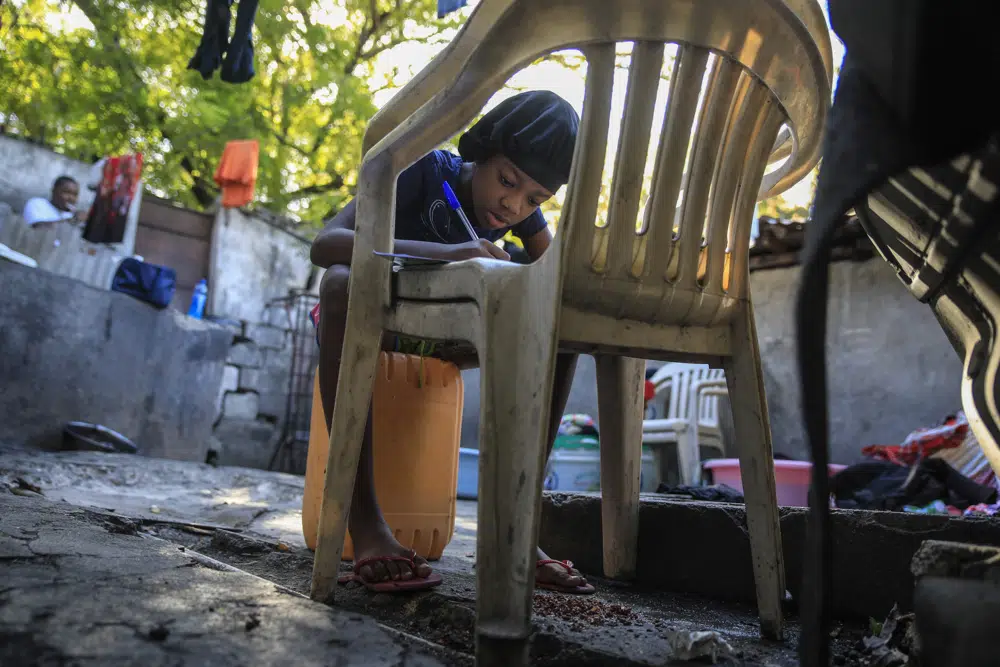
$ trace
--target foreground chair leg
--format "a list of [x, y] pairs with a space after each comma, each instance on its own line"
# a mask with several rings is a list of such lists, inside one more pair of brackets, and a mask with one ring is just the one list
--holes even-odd
[[[481, 381], [480, 440], [480, 466], [477, 545], [477, 622], [476, 663], [478, 667], [520, 667], [529, 665], [529, 647], [542, 481], [556, 353], [554, 314], [549, 322], [535, 320], [528, 329], [512, 328], [511, 323], [523, 322], [531, 296], [520, 299], [505, 298], [480, 306], [483, 317], [479, 348]], [[529, 295], [531, 291], [526, 287], [519, 293]]]
[[599, 354], [596, 359], [601, 445], [600, 449], [601, 467], [603, 566], [605, 577], [626, 580], [634, 579], [636, 571], [639, 518], [639, 500], [641, 473], [643, 384], [645, 360]]
[[736, 317], [732, 330], [733, 356], [725, 361], [725, 370], [733, 414], [744, 493], [747, 520], [762, 635], [770, 639], [781, 639], [783, 630], [782, 603], [785, 591], [783, 558], [775, 483], [771, 437], [756, 330], [752, 306], [749, 302], [744, 312]]
[[325, 602], [331, 600], [336, 587], [340, 562], [348, 524], [351, 502], [372, 395], [380, 350], [382, 333], [378, 317], [378, 304], [374, 299], [350, 298], [336, 397], [331, 423], [330, 442], [318, 529], [311, 588], [311, 598]]

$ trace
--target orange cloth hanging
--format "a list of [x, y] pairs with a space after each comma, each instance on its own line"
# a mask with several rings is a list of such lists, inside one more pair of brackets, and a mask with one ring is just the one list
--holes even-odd
[[253, 199], [258, 167], [259, 145], [257, 140], [240, 140], [227, 142], [214, 177], [215, 182], [222, 188], [222, 207], [236, 208], [248, 205]]

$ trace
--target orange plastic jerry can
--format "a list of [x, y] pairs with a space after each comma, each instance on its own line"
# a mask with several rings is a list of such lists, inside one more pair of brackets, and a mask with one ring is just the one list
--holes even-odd
[[[391, 352], [381, 352], [372, 403], [374, 475], [376, 492], [383, 515], [398, 541], [429, 560], [438, 560], [453, 534], [455, 521], [458, 459], [464, 397], [461, 373], [454, 364], [436, 359]], [[302, 515], [305, 542], [310, 549], [315, 549], [328, 454], [328, 435], [317, 373], [315, 379]], [[344, 560], [353, 560], [353, 545], [348, 533], [342, 556]]]

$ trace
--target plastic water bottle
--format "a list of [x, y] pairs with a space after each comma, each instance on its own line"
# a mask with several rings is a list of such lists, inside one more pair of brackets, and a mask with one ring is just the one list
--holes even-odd
[[197, 284], [194, 289], [188, 315], [195, 318], [201, 319], [203, 316], [207, 299], [207, 280], [201, 279]]

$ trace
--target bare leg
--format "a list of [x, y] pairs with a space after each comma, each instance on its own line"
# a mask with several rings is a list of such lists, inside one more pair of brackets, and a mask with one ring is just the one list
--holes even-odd
[[[569, 396], [577, 361], [579, 355], [568, 353], [560, 353], [557, 357], [550, 416], [549, 434], [546, 457], [550, 455]], [[575, 569], [569, 572], [563, 567], [553, 564], [548, 564], [536, 569], [536, 581], [570, 587], [576, 587], [586, 583], [586, 579]], [[539, 560], [546, 560], [550, 557], [539, 548], [538, 553]]]
[[[374, 486], [371, 413], [370, 409], [352, 498], [349, 529], [353, 541], [356, 561], [366, 558], [381, 556], [408, 555], [409, 551], [395, 540], [379, 509]], [[326, 270], [321, 284], [319, 375], [323, 406], [329, 430], [334, 408], [347, 312], [349, 266], [335, 265]], [[423, 558], [417, 558], [415, 573], [404, 563], [398, 561], [378, 563], [362, 568], [358, 573], [368, 581], [384, 581], [390, 579], [411, 579], [414, 575], [427, 578], [432, 570]]]

